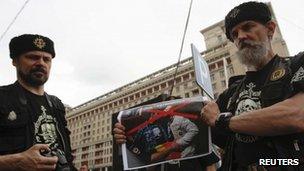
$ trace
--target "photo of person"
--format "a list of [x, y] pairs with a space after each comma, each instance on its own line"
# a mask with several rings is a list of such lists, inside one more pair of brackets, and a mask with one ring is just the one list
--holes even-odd
[[143, 106], [119, 112], [118, 120], [125, 126], [127, 141], [123, 148], [122, 147], [124, 164], [126, 170], [147, 167], [174, 160], [183, 160], [198, 157], [209, 154], [211, 152], [210, 148], [209, 129], [206, 125], [202, 124], [200, 114], [200, 110], [203, 104], [203, 97], [196, 97], [194, 98], [180, 99], [157, 103], [151, 105]]

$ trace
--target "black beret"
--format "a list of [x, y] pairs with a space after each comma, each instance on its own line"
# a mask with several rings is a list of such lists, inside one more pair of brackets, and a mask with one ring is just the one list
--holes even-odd
[[226, 15], [225, 20], [225, 24], [226, 34], [227, 38], [233, 42], [233, 40], [230, 34], [231, 31], [233, 27], [234, 27], [241, 22], [251, 20], [259, 22], [263, 24], [267, 24], [266, 23], [271, 20], [271, 13], [268, 7], [265, 3], [260, 2], [250, 1], [251, 2], [246, 2], [239, 5], [234, 8]]
[[9, 44], [10, 54], [10, 58], [14, 59], [15, 58], [24, 53], [31, 51], [42, 51], [50, 53], [54, 59], [55, 55], [54, 44], [52, 40], [47, 37], [46, 37], [39, 35], [28, 34], [24, 34], [13, 38], [12, 38]]

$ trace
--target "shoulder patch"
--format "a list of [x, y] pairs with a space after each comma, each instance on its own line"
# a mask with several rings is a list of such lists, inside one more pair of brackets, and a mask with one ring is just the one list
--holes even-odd
[[272, 73], [270, 79], [270, 81], [274, 81], [278, 80], [284, 76], [285, 74], [286, 73], [284, 68], [279, 68], [277, 69], [273, 72]]

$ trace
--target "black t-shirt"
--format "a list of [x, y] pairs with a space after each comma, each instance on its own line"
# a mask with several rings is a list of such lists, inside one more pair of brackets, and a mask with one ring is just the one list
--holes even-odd
[[62, 150], [63, 152], [62, 145], [62, 144], [60, 136], [60, 130], [59, 130], [57, 125], [58, 123], [55, 115], [52, 110], [52, 109], [49, 105], [45, 95], [40, 96], [32, 93], [26, 90], [25, 89], [25, 94], [29, 104], [31, 108], [31, 116], [32, 122], [34, 125], [34, 144], [47, 144], [52, 148], [57, 148]]
[[[265, 83], [266, 79], [270, 78], [274, 74], [276, 69], [275, 70], [272, 68], [275, 60], [279, 56], [275, 56], [269, 63], [264, 66], [261, 70], [253, 72], [247, 72], [242, 88], [239, 90], [239, 94], [238, 98], [236, 102], [237, 106], [236, 107], [235, 115], [240, 115], [244, 112], [261, 109], [261, 89]], [[269, 143], [266, 139], [267, 137], [263, 137], [236, 133], [235, 136], [236, 141], [235, 144], [234, 155], [237, 163], [241, 165], [246, 165], [258, 162], [259, 159], [264, 158], [276, 158], [276, 153]], [[295, 94], [301, 91], [304, 92], [304, 55], [299, 55], [291, 59], [291, 73], [292, 78], [290, 84], [293, 88], [292, 94]]]
[[[244, 112], [261, 109], [261, 101], [260, 97], [261, 93], [261, 88], [266, 80], [268, 76], [268, 74], [272, 68], [275, 57], [268, 64], [258, 71], [254, 71], [246, 72], [246, 76], [242, 87], [239, 91], [239, 95], [236, 102], [237, 106], [236, 108], [235, 115], [240, 115]], [[268, 146], [265, 142], [263, 137], [256, 136], [243, 134], [237, 132], [235, 135], [236, 140], [234, 153], [236, 160], [236, 162], [242, 164], [246, 165], [254, 163], [260, 158], [274, 158], [276, 152]]]

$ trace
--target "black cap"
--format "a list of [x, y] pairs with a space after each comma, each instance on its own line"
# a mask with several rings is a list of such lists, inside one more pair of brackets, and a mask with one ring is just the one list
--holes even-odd
[[226, 34], [227, 38], [233, 42], [233, 40], [230, 34], [231, 31], [233, 27], [234, 27], [241, 22], [251, 20], [259, 22], [263, 24], [267, 24], [266, 23], [271, 20], [271, 13], [268, 7], [265, 3], [260, 2], [250, 1], [251, 2], [246, 2], [239, 5], [234, 8], [226, 15], [225, 20], [225, 24]]
[[47, 37], [41, 36], [43, 35], [24, 34], [13, 38], [12, 38], [9, 44], [10, 54], [10, 58], [14, 59], [15, 58], [24, 53], [31, 51], [42, 51], [50, 53], [54, 59], [55, 55], [54, 44], [52, 40]]

